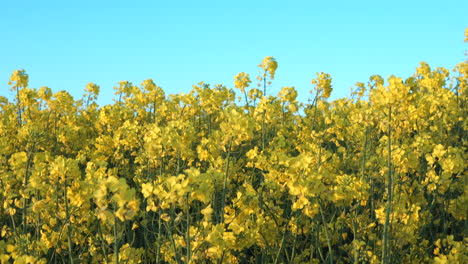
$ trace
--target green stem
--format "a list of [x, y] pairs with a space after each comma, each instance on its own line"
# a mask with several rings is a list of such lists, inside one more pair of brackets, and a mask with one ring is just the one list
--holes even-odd
[[247, 94], [245, 90], [244, 91], [244, 95], [246, 103], [247, 109], [249, 112], [249, 104]]
[[220, 213], [220, 223], [224, 223], [224, 210], [226, 202], [225, 200], [226, 196], [228, 180], [229, 169], [230, 161], [230, 157], [232, 144], [232, 140], [231, 138], [229, 145], [227, 156], [227, 160], [226, 162], [224, 179], [223, 184], [223, 188], [221, 204]]
[[19, 94], [19, 88], [17, 85], [16, 90], [17, 102], [18, 114], [17, 112], [18, 116], [18, 119], [19, 127], [22, 127], [22, 113], [21, 102]]
[[[158, 219], [158, 231], [157, 246], [156, 259], [156, 263], [159, 263], [160, 252], [161, 244], [161, 235], [162, 221], [160, 216]], [[160, 208], [158, 214], [161, 215], [161, 211]]]
[[65, 176], [65, 180], [64, 178], [65, 186], [64, 191], [65, 209], [66, 215], [67, 235], [68, 249], [69, 253], [70, 263], [74, 263], [72, 246], [71, 232], [72, 234], [70, 219], [70, 212], [67, 195], [67, 184], [66, 173]]
[[391, 150], [391, 120], [392, 122], [391, 115], [391, 105], [388, 110], [389, 121], [388, 126], [388, 142], [387, 146], [388, 156], [387, 164], [388, 168], [388, 179], [387, 192], [388, 196], [386, 212], [386, 216], [383, 233], [382, 238], [382, 264], [389, 264], [388, 249], [388, 231], [390, 223], [391, 207], [393, 195], [392, 186], [392, 173]]
[[174, 207], [172, 204], [171, 211], [171, 216], [170, 218], [171, 228], [167, 222], [165, 223], [166, 229], [171, 239], [171, 241], [170, 241], [174, 251], [174, 255], [176, 260], [176, 263], [180, 263], [179, 256], [177, 251], [177, 247], [175, 242], [174, 235], [172, 232], [173, 229], [176, 230], [176, 228], [174, 224], [174, 218], [175, 216]]
[[99, 219], [97, 219], [98, 231], [99, 238], [101, 241], [101, 246], [104, 256], [104, 258], [107, 264], [109, 262], [106, 247], [104, 237], [103, 237], [101, 225]]
[[187, 263], [190, 263], [191, 259], [191, 247], [190, 228], [190, 216], [188, 200], [189, 194], [188, 192], [186, 195], [186, 218], [187, 216], [186, 225], [186, 237], [187, 251], [186, 256], [187, 254], [187, 260], [186, 258]]
[[285, 226], [285, 230], [284, 230], [281, 242], [280, 247], [275, 258], [274, 264], [277, 264], [279, 259], [279, 257], [284, 245], [286, 233], [287, 232], [287, 228], [288, 222]]
[[[28, 158], [27, 162], [26, 169], [23, 181], [23, 190], [26, 195], [27, 189], [27, 187], [29, 180], [30, 167], [31, 167], [33, 153], [29, 154], [28, 152]], [[28, 202], [29, 198], [23, 197], [22, 219], [23, 234], [26, 234], [27, 230], [26, 231], [27, 223], [27, 212]]]
[[114, 245], [115, 263], [118, 264], [119, 264], [119, 249], [117, 233], [117, 223], [118, 219], [115, 215], [116, 210], [115, 209], [116, 205], [114, 204], [113, 208], [114, 214], [114, 222], [113, 226], [114, 240]]
[[322, 220], [323, 226], [324, 224], [324, 229], [326, 237], [327, 243], [330, 259], [329, 263], [332, 264], [333, 264], [333, 254], [330, 237], [329, 236], [327, 227], [326, 223], [327, 224], [325, 220], [324, 215], [321, 204], [319, 201], [319, 208]]

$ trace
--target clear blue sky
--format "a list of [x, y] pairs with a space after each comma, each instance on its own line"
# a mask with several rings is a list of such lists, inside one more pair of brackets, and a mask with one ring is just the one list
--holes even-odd
[[229, 87], [233, 87], [233, 77], [240, 72], [249, 72], [254, 80], [258, 72], [257, 66], [265, 56], [275, 56], [279, 65], [273, 85], [269, 90], [269, 94], [276, 94], [282, 86], [295, 86], [302, 101], [307, 101], [311, 87], [310, 81], [318, 71], [332, 74], [334, 88], [332, 98], [349, 96], [349, 88], [359, 81], [366, 82], [371, 74], [410, 76], [422, 60], [433, 66], [450, 68], [466, 59], [464, 53], [468, 46], [463, 41], [464, 30], [468, 25], [468, 0], [423, 1], [400, 0], [388, 1], [242, 1], [156, 1], [86, 1], [14, 1], [0, 0], [0, 95], [11, 96], [7, 82], [13, 70], [24, 68], [30, 76], [30, 88], [49, 86], [53, 91], [68, 90], [76, 99], [81, 98], [83, 88], [90, 81], [101, 86], [100, 104], [112, 103], [113, 93], [118, 81], [125, 80], [138, 84], [144, 79], [151, 78], [168, 93], [189, 92], [192, 85], [202, 81], [212, 84], [221, 83]]

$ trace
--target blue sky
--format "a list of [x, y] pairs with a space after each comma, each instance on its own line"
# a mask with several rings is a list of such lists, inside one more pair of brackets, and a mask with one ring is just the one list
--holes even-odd
[[218, 1], [86, 1], [12, 1], [0, 0], [0, 95], [11, 96], [7, 82], [13, 70], [24, 68], [30, 76], [30, 88], [49, 86], [53, 91], [66, 90], [78, 99], [87, 83], [93, 82], [101, 86], [100, 104], [112, 103], [114, 88], [120, 80], [127, 80], [139, 85], [142, 80], [151, 78], [169, 94], [190, 91], [192, 85], [201, 81], [233, 87], [233, 77], [240, 72], [248, 72], [254, 80], [258, 73], [258, 65], [265, 56], [275, 56], [279, 65], [275, 80], [267, 92], [274, 95], [284, 86], [294, 86], [298, 91], [300, 100], [304, 102], [309, 98], [310, 82], [317, 71], [331, 73], [334, 88], [332, 98], [348, 97], [350, 88], [358, 81], [366, 82], [372, 74], [410, 76], [422, 60], [434, 67], [451, 68], [464, 60], [468, 44], [463, 43], [463, 33], [468, 24], [468, 1], [461, 0], [431, 1], [311, 1]]

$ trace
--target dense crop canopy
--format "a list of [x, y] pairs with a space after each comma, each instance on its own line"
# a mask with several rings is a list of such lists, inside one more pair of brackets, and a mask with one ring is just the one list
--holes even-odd
[[187, 94], [168, 95], [150, 79], [138, 85], [121, 81], [116, 88], [115, 104], [99, 107], [96, 102], [101, 88], [92, 82], [85, 87], [83, 99], [76, 100], [66, 91], [53, 93], [48, 87], [28, 88], [28, 76], [24, 70], [15, 71], [10, 80], [11, 89], [17, 95], [12, 101], [0, 97], [0, 263], [336, 263], [428, 263], [467, 263], [468, 165], [468, 63], [459, 63], [452, 73], [443, 68], [433, 69], [424, 62], [410, 78], [372, 76], [367, 83], [357, 83], [350, 98], [327, 101], [332, 91], [332, 76], [320, 72], [312, 82], [312, 100], [307, 104], [299, 103], [295, 87], [283, 87], [277, 96], [267, 95], [266, 88], [274, 78], [278, 63], [273, 57], [266, 57], [260, 64], [260, 85], [264, 84], [264, 91], [249, 87], [251, 80], [248, 73], [240, 73], [234, 77], [234, 87], [241, 92], [242, 102], [237, 101], [234, 90], [221, 85], [198, 84]]

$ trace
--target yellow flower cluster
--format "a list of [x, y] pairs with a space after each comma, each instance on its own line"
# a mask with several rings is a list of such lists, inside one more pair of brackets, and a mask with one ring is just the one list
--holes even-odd
[[[16, 95], [14, 100], [0, 97], [0, 263], [350, 263], [468, 263], [466, 227], [468, 205], [467, 172], [467, 143], [468, 63], [461, 63], [455, 67], [455, 75], [442, 68], [433, 69], [426, 63], [421, 63], [414, 75], [405, 79], [392, 76], [386, 79], [374, 74], [367, 82], [359, 82], [349, 98], [327, 101], [332, 91], [332, 77], [320, 72], [313, 81], [312, 100], [308, 103], [298, 102], [295, 87], [282, 87], [277, 96], [268, 96], [258, 89], [247, 90], [251, 82], [249, 73], [235, 75], [234, 86], [245, 96], [245, 104], [238, 102], [234, 89], [200, 82], [187, 94], [167, 95], [151, 80], [144, 80], [140, 86], [124, 81], [117, 83], [115, 104], [100, 107], [96, 104], [101, 87], [91, 83], [87, 85], [82, 99], [75, 100], [66, 90], [54, 93], [48, 87], [28, 88], [28, 76], [24, 70], [13, 72], [10, 83]], [[273, 57], [266, 57], [259, 65], [264, 88], [274, 77], [278, 64]]]

